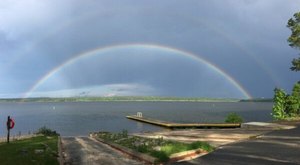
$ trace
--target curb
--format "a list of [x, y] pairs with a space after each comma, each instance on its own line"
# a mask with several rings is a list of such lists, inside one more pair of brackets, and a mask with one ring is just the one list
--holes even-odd
[[288, 129], [292, 129], [296, 128], [296, 126], [288, 125], [280, 124], [276, 123], [260, 122], [247, 122], [242, 124], [242, 128], [254, 128], [269, 129], [273, 130]]
[[198, 157], [203, 156], [209, 153], [209, 152], [206, 151], [202, 149], [194, 149], [196, 150], [191, 150], [178, 153], [172, 154], [170, 157], [169, 163], [178, 162], [190, 160], [194, 159]]
[[58, 153], [59, 155], [58, 160], [60, 165], [64, 165], [64, 161], [63, 152], [62, 145], [61, 136], [58, 136]]

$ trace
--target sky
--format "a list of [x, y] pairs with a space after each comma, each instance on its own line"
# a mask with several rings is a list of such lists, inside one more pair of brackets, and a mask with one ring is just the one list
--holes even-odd
[[286, 26], [288, 19], [292, 17], [294, 13], [300, 11], [300, 0], [222, 0], [187, 0], [183, 1], [167, 0], [162, 1], [156, 0], [57, 0], [0, 0], [0, 98], [33, 97], [111, 96], [163, 96], [186, 97], [241, 98], [271, 98], [275, 87], [283, 88], [286, 92], [290, 92], [295, 82], [299, 81], [300, 73], [290, 71], [291, 60], [299, 55], [299, 51], [289, 47], [287, 41], [290, 31]]

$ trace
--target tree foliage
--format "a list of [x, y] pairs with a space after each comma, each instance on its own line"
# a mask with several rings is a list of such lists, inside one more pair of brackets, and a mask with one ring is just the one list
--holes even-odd
[[292, 92], [292, 96], [297, 97], [295, 98], [300, 98], [300, 81], [296, 83], [293, 88]]
[[[287, 118], [288, 117], [295, 117], [300, 116], [300, 81], [294, 85], [291, 95], [287, 95], [282, 89], [276, 88], [275, 87], [274, 93], [275, 91], [274, 98], [274, 103], [272, 111], [272, 115], [274, 119], [278, 120]], [[300, 50], [300, 12], [293, 14], [293, 18], [288, 19], [287, 27], [291, 30], [292, 33], [288, 39], [289, 45], [290, 46], [299, 50]], [[292, 66], [290, 69], [294, 71], [300, 71], [300, 57], [299, 57], [292, 60]]]
[[[293, 18], [290, 18], [288, 21], [287, 26], [291, 31], [292, 32], [289, 38], [288, 39], [289, 45], [294, 48], [299, 49], [300, 49], [300, 12], [298, 12], [293, 15]], [[292, 67], [290, 69], [294, 71], [300, 71], [300, 57], [299, 57], [292, 60]]]
[[272, 115], [274, 119], [279, 120], [284, 119], [288, 117], [292, 117], [299, 116], [300, 114], [300, 82], [297, 82], [294, 86], [291, 95], [287, 95], [282, 89], [276, 88], [275, 87], [274, 93], [275, 91], [274, 98], [274, 103], [273, 108]]
[[286, 100], [287, 104], [286, 110], [288, 114], [292, 115], [299, 114], [300, 104], [300, 82], [297, 82], [294, 86], [292, 92], [292, 94], [288, 96]]
[[272, 117], [277, 120], [284, 119], [286, 116], [285, 110], [286, 108], [286, 94], [282, 89], [276, 88], [275, 87], [274, 93], [275, 91], [274, 98], [274, 103], [272, 111]]

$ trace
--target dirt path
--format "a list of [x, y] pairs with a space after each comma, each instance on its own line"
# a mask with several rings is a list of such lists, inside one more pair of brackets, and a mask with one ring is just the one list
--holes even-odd
[[144, 163], [140, 162], [131, 159], [122, 153], [106, 145], [99, 142], [92, 138], [88, 137], [63, 137], [62, 140], [63, 147], [64, 151], [64, 155], [66, 159], [66, 163], [64, 164], [79, 165], [85, 164], [92, 165], [128, 165], [140, 165]]

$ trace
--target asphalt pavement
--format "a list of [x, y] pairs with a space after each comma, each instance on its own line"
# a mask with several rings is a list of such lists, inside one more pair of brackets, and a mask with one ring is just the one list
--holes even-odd
[[199, 158], [185, 162], [173, 163], [179, 165], [191, 165], [195, 164], [208, 165], [268, 165], [280, 165], [284, 164], [289, 165], [300, 165], [300, 123], [296, 123], [296, 128], [287, 130], [278, 130], [270, 132], [252, 139], [245, 140], [240, 142], [234, 143], [219, 147], [216, 151]]

